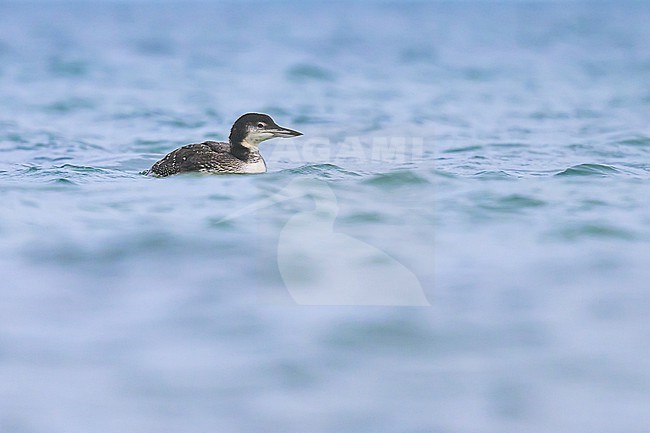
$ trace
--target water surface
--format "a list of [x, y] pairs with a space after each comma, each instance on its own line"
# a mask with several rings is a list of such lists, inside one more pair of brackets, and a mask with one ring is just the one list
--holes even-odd
[[[650, 342], [648, 333], [650, 232], [650, 126], [650, 7], [645, 3], [224, 3], [70, 3], [3, 3], [0, 11], [0, 433], [276, 431], [281, 432], [594, 432], [645, 431], [650, 423]], [[306, 284], [320, 278], [342, 281], [386, 274], [396, 262], [417, 278], [430, 307], [297, 306], [277, 258], [282, 229], [299, 215], [314, 215], [314, 231], [302, 233], [305, 259], [317, 258], [303, 274]], [[268, 112], [280, 124], [303, 131], [305, 137], [263, 143], [269, 173], [257, 176], [182, 176], [157, 180], [139, 174], [170, 150], [189, 142], [225, 138], [234, 119], [248, 111]], [[344, 235], [386, 256], [331, 247], [327, 232]], [[286, 198], [224, 222], [224, 217], [277, 195]], [[336, 201], [318, 202], [323, 186], [334, 194]]]

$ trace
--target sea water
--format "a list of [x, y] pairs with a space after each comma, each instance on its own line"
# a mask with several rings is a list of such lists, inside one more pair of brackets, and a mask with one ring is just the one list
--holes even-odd
[[[650, 5], [645, 2], [471, 3], [337, 2], [74, 2], [0, 2], [0, 433], [207, 432], [645, 432], [650, 426], [650, 29]], [[225, 139], [236, 117], [250, 111], [269, 113], [279, 124], [305, 133], [303, 137], [262, 142], [269, 173], [249, 176], [180, 176], [158, 179], [140, 174], [166, 153], [186, 143]]]

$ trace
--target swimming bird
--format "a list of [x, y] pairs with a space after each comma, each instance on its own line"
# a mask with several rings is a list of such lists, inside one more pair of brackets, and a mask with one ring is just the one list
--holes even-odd
[[262, 173], [266, 172], [266, 164], [259, 151], [259, 144], [266, 140], [277, 137], [294, 137], [303, 135], [302, 133], [277, 125], [271, 117], [265, 114], [257, 113], [247, 113], [238, 118], [232, 126], [229, 137], [229, 142], [206, 141], [198, 144], [190, 144], [179, 148], [171, 152], [153, 165], [147, 174], [158, 177], [162, 177], [189, 172], [199, 172], [217, 174], [243, 174]]

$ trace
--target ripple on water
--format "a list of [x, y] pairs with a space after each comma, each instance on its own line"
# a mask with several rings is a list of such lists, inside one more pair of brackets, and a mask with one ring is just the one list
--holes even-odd
[[297, 64], [288, 69], [287, 76], [291, 82], [316, 81], [334, 81], [335, 77], [334, 73], [326, 69], [316, 65], [306, 64]]
[[315, 175], [319, 178], [330, 179], [343, 179], [351, 177], [357, 177], [362, 175], [355, 172], [347, 170], [333, 164], [310, 164], [299, 167], [283, 170], [277, 173], [299, 175], [306, 175], [304, 174]]
[[637, 136], [618, 141], [617, 144], [619, 145], [635, 147], [650, 147], [650, 137], [641, 136]]
[[486, 209], [507, 212], [515, 212], [530, 208], [535, 208], [544, 206], [547, 204], [545, 201], [537, 199], [533, 197], [519, 194], [513, 194], [509, 195], [482, 201], [478, 201], [481, 208]]
[[135, 139], [132, 144], [133, 148], [139, 151], [143, 150], [148, 152], [159, 153], [169, 151], [171, 146], [176, 143], [169, 140], [157, 140]]
[[475, 173], [474, 177], [492, 180], [503, 180], [512, 179], [514, 176], [502, 170], [483, 170]]
[[292, 117], [292, 124], [299, 125], [306, 125], [325, 124], [329, 123], [328, 121], [310, 114], [305, 114], [303, 113]]
[[424, 185], [432, 183], [428, 179], [423, 176], [412, 171], [395, 171], [393, 172], [376, 174], [363, 181], [363, 183], [378, 186], [390, 188]]
[[386, 221], [385, 215], [379, 212], [369, 211], [363, 211], [359, 212], [355, 212], [343, 217], [339, 219], [346, 223], [380, 223]]
[[73, 97], [56, 101], [44, 107], [45, 111], [52, 113], [64, 114], [68, 114], [77, 111], [94, 109], [96, 106], [95, 102], [88, 98], [79, 98]]
[[618, 175], [623, 173], [622, 171], [612, 166], [601, 164], [579, 164], [568, 168], [556, 174], [556, 176], [598, 176], [602, 177], [607, 176]]
[[186, 129], [197, 129], [204, 126], [208, 123], [203, 120], [198, 120], [193, 118], [170, 115], [167, 115], [162, 118], [157, 120], [157, 123], [162, 126], [167, 126], [175, 128]]
[[40, 181], [66, 185], [84, 183], [103, 180], [113, 180], [127, 177], [132, 178], [137, 176], [137, 174], [132, 174], [117, 170], [106, 169], [72, 164], [64, 164], [59, 166], [45, 167], [34, 165], [25, 165], [15, 170], [6, 172], [1, 175], [5, 178], [18, 180], [31, 179]]
[[496, 143], [490, 143], [489, 145], [490, 147], [499, 148], [518, 148], [516, 149], [522, 148], [526, 148], [527, 144], [516, 142], [498, 142]]
[[456, 148], [447, 149], [442, 152], [443, 153], [454, 153], [471, 152], [476, 151], [482, 149], [482, 146], [478, 145], [471, 145], [473, 146], [468, 146]]
[[567, 227], [559, 231], [557, 234], [560, 238], [573, 241], [583, 239], [599, 239], [622, 240], [628, 241], [638, 239], [638, 235], [631, 231], [630, 230], [602, 223], [586, 223]]

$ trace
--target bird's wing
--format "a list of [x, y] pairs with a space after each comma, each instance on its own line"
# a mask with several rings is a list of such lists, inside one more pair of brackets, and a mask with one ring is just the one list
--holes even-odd
[[167, 176], [185, 172], [202, 171], [211, 171], [224, 172], [236, 161], [230, 161], [236, 158], [229, 153], [230, 145], [226, 143], [208, 141], [202, 143], [186, 145], [171, 152], [152, 166], [150, 173], [159, 176]]

